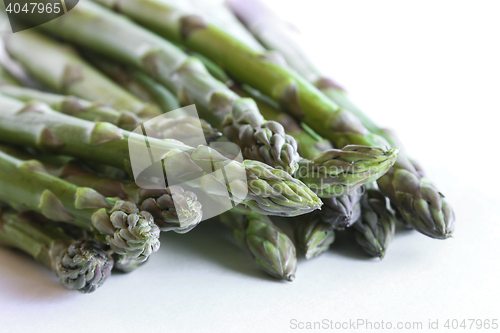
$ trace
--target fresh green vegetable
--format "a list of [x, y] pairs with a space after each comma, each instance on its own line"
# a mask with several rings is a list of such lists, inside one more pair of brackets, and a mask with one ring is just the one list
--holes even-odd
[[[127, 19], [91, 2], [83, 2], [66, 14], [41, 26], [44, 29], [70, 42], [85, 47], [112, 59], [140, 69], [165, 86], [176, 94], [181, 106], [195, 104], [201, 117], [226, 134], [229, 139], [243, 145], [242, 149], [245, 157], [267, 163], [274, 167], [291, 172], [296, 170], [299, 157], [293, 138], [284, 135], [284, 131], [279, 124], [265, 123], [253, 100], [241, 98], [222, 83], [213, 78], [198, 59], [187, 55], [171, 43], [131, 22]], [[140, 2], [139, 7], [145, 6], [147, 2]]]
[[260, 214], [252, 213], [244, 215], [232, 211], [228, 211], [220, 216], [222, 222], [233, 231], [233, 236], [240, 245], [249, 251], [251, 255], [260, 268], [270, 275], [279, 279], [284, 279], [289, 281], [293, 281], [296, 272], [297, 264], [295, 247], [290, 239], [280, 229], [276, 227], [268, 217]]
[[405, 151], [401, 147], [394, 135], [380, 128], [353, 103], [349, 100], [343, 89], [332, 80], [321, 73], [298, 44], [289, 25], [281, 19], [261, 2], [254, 0], [231, 0], [229, 3], [230, 7], [249, 29], [267, 48], [277, 51], [285, 57], [288, 64], [301, 75], [317, 87], [323, 94], [346, 110], [352, 112], [370, 132], [383, 137], [395, 148], [401, 148], [397, 161], [389, 172], [378, 180], [379, 187], [391, 200], [398, 209], [405, 221], [418, 231], [432, 238], [443, 239], [450, 237], [454, 229], [455, 215], [450, 205], [444, 200], [444, 196], [438, 190], [423, 174], [414, 164]]
[[75, 240], [65, 234], [62, 230], [51, 225], [41, 216], [31, 213], [18, 213], [6, 208], [0, 208], [0, 244], [20, 249], [54, 272], [63, 286], [70, 290], [76, 290], [83, 293], [91, 293], [101, 286], [110, 275], [113, 264], [113, 260], [107, 252], [96, 241]]

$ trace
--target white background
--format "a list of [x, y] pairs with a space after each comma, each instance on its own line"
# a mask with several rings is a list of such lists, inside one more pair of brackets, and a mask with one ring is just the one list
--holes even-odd
[[187, 235], [166, 234], [162, 239], [162, 248], [144, 267], [129, 275], [114, 275], [95, 293], [88, 295], [67, 291], [59, 286], [52, 274], [36, 265], [29, 258], [9, 250], [0, 249], [0, 331], [5, 332], [118, 332], [292, 332], [290, 321], [346, 321], [360, 319], [388, 322], [422, 321], [425, 328], [429, 320], [438, 320], [441, 327], [446, 319], [500, 319], [500, 229], [498, 195], [500, 85], [500, 6], [498, 1], [304, 1], [266, 0], [269, 4], [300, 29], [311, 55], [324, 70], [347, 88], [355, 101], [381, 124], [396, 129], [409, 152], [423, 164], [429, 177], [447, 197], [457, 213], [457, 227], [453, 238], [445, 241], [432, 240], [415, 232], [399, 231], [383, 261], [369, 259], [348, 239], [339, 239], [329, 252], [310, 262], [300, 257], [296, 280], [292, 283], [279, 282], [267, 277], [231, 241], [227, 231], [216, 223], [206, 222]]

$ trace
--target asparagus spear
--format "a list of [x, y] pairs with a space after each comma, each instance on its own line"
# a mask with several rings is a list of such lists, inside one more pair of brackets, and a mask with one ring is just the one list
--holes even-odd
[[24, 102], [35, 101], [46, 103], [54, 110], [62, 113], [91, 121], [102, 121], [111, 123], [119, 127], [132, 130], [141, 124], [142, 120], [133, 113], [128, 111], [117, 111], [107, 106], [97, 103], [93, 103], [74, 96], [68, 96], [45, 92], [23, 87], [18, 87], [10, 85], [0, 85], [0, 93]]
[[[257, 161], [245, 160], [241, 163], [228, 159], [213, 149], [205, 146], [191, 147], [174, 140], [160, 140], [148, 137], [149, 146], [145, 146], [145, 136], [121, 130], [109, 123], [95, 123], [61, 114], [53, 111], [45, 105], [38, 103], [24, 103], [0, 95], [0, 108], [4, 111], [0, 112], [0, 142], [36, 147], [42, 150], [109, 165], [132, 172], [132, 167], [144, 171], [142, 164], [161, 163], [164, 170], [169, 170], [168, 176], [177, 181], [184, 182], [216, 199], [222, 204], [228, 201], [228, 191], [232, 200], [238, 203], [242, 202], [256, 212], [272, 215], [293, 216], [304, 214], [320, 207], [321, 201], [307, 186], [284, 171], [276, 169]], [[132, 166], [129, 154], [129, 143], [136, 143], [145, 149], [136, 152], [145, 155], [137, 158]], [[149, 152], [156, 154], [153, 161], [150, 160]]]
[[153, 217], [147, 212], [140, 212], [136, 205], [130, 202], [110, 198], [106, 198], [90, 188], [79, 187], [48, 174], [41, 163], [35, 160], [22, 161], [0, 151], [0, 200], [8, 203], [17, 209], [26, 209], [35, 211], [54, 221], [70, 223], [78, 227], [93, 231], [104, 241], [109, 244], [115, 253], [122, 254], [144, 261], [153, 252], [157, 251], [159, 247], [159, 229], [154, 223]]
[[297, 265], [295, 248], [291, 240], [280, 229], [275, 226], [267, 216], [254, 213], [246, 214], [240, 214], [233, 211], [229, 211], [219, 216], [222, 222], [233, 231], [233, 236], [240, 245], [249, 251], [250, 254], [260, 268], [273, 277], [290, 281], [294, 280]]
[[142, 124], [149, 136], [155, 137], [160, 139], [173, 137], [185, 141], [193, 139], [199, 140], [200, 133], [199, 124], [207, 141], [213, 141], [219, 138], [222, 134], [206, 122], [197, 118], [189, 116], [185, 116], [174, 118], [157, 118], [144, 122], [134, 114], [128, 111], [118, 111], [99, 103], [94, 103], [71, 96], [67, 96], [43, 92], [27, 88], [17, 87], [6, 85], [0, 85], [0, 93], [25, 102], [36, 101], [42, 102], [48, 104], [53, 110], [83, 119], [98, 122], [108, 122], [127, 130], [133, 130]]
[[361, 217], [354, 225], [356, 241], [368, 255], [375, 257], [383, 258], [389, 245], [392, 240], [395, 230], [395, 220], [393, 215], [387, 208], [387, 204], [386, 197], [380, 192], [373, 188], [369, 188], [363, 196], [361, 200], [361, 204], [362, 210]]
[[22, 64], [35, 78], [55, 91], [76, 96], [93, 102], [95, 101], [104, 103], [118, 110], [124, 109], [134, 113], [141, 117], [152, 118], [162, 113], [157, 106], [144, 103], [117, 85], [88, 64], [72, 49], [68, 46], [57, 42], [32, 30], [28, 30], [20, 33], [5, 35], [4, 40], [5, 46], [10, 55]]
[[[253, 96], [263, 115], [268, 119], [280, 122], [288, 133], [292, 135], [297, 141], [301, 155], [307, 158], [313, 158], [326, 151], [332, 149], [331, 145], [326, 144], [322, 141], [306, 132], [293, 118], [277, 109], [276, 105], [254, 90], [247, 87], [244, 89], [237, 89], [239, 94], [249, 94]], [[358, 220], [361, 212], [359, 201], [364, 191], [361, 187], [341, 195], [322, 199], [324, 205], [319, 215], [322, 221], [340, 229], [348, 227]], [[297, 230], [301, 231], [306, 230], [302, 228]]]
[[113, 264], [113, 260], [109, 255], [97, 242], [72, 239], [61, 230], [46, 222], [40, 223], [43, 218], [32, 213], [18, 213], [6, 208], [0, 208], [0, 244], [16, 248], [26, 252], [42, 264], [53, 271], [57, 276], [61, 285], [70, 290], [76, 290], [83, 293], [91, 293], [101, 286], [110, 275]]
[[343, 229], [349, 227], [357, 221], [361, 214], [361, 208], [359, 202], [364, 191], [363, 187], [356, 190], [338, 197], [324, 199], [322, 200], [324, 205], [320, 215], [323, 222], [327, 223], [339, 229]]
[[[156, 223], [162, 231], [174, 231], [178, 233], [185, 233], [193, 229], [202, 219], [201, 204], [193, 192], [185, 191], [180, 186], [175, 186], [165, 189], [142, 189], [134, 183], [128, 183], [115, 179], [103, 177], [82, 166], [76, 161], [65, 159], [43, 156], [36, 156], [10, 146], [0, 145], [0, 151], [22, 160], [37, 159], [48, 173], [80, 187], [87, 187], [93, 189], [105, 197], [116, 198], [133, 202], [143, 211], [149, 212], [154, 218]], [[122, 263], [127, 260], [117, 261]]]
[[323, 222], [320, 213], [318, 212], [309, 213], [305, 220], [296, 221], [294, 228], [294, 237], [296, 245], [305, 255], [306, 259], [310, 259], [318, 256], [328, 250], [329, 246], [334, 242], [335, 234], [331, 224]]
[[146, 74], [142, 72], [114, 62], [110, 61], [90, 52], [84, 52], [83, 54], [86, 59], [94, 66], [109, 77], [115, 82], [132, 93], [137, 97], [142, 100], [159, 106], [163, 112], [168, 112], [180, 108], [177, 98], [167, 89], [158, 83]]
[[[322, 198], [328, 198], [348, 195], [364, 184], [375, 180], [385, 173], [394, 164], [397, 154], [397, 150], [390, 149], [386, 150], [375, 147], [348, 145], [341, 149], [330, 149], [322, 150], [324, 146], [319, 142], [303, 131], [295, 121], [278, 110], [276, 105], [269, 104], [266, 100], [261, 99], [254, 91], [247, 90], [255, 99], [266, 118], [282, 123], [285, 129], [291, 129], [290, 135], [294, 135], [301, 149], [301, 154], [306, 159], [299, 161], [299, 168], [295, 175]], [[350, 201], [349, 196], [344, 201]], [[329, 200], [332, 204], [336, 202]]]
[[444, 196], [438, 190], [423, 174], [415, 165], [401, 146], [393, 134], [379, 127], [347, 98], [344, 90], [332, 80], [324, 75], [316, 67], [297, 43], [287, 23], [282, 21], [279, 17], [263, 4], [257, 0], [230, 0], [229, 6], [263, 44], [270, 49], [280, 52], [286, 59], [288, 64], [317, 87], [330, 99], [338, 104], [343, 108], [354, 113], [368, 130], [383, 137], [394, 147], [400, 148], [400, 152], [397, 160], [392, 169], [384, 176], [379, 179], [378, 184], [380, 188], [390, 199], [406, 222], [418, 231], [432, 238], [443, 239], [450, 237], [454, 229], [455, 215], [450, 205], [444, 200]]
[[[333, 142], [336, 147], [341, 147], [350, 144], [384, 147], [388, 144], [380, 137], [369, 132], [353, 114], [341, 109], [311, 84], [285, 67], [283, 59], [275, 53], [263, 52], [253, 48], [198, 16], [193, 14], [190, 10], [183, 10], [178, 7], [178, 1], [172, 0], [94, 0], [128, 16], [162, 36], [186, 46], [204, 55], [225, 69], [233, 77], [237, 80], [248, 84], [274, 100], [288, 112], [305, 122], [319, 134]], [[60, 21], [61, 17], [48, 23]]]
[[[202, 117], [225, 133], [227, 125], [232, 125], [227, 131], [226, 135], [237, 143], [244, 144], [242, 148], [246, 158], [254, 159], [291, 172], [296, 170], [299, 157], [293, 138], [286, 136], [280, 125], [275, 123], [265, 123], [252, 99], [242, 99], [223, 84], [212, 77], [198, 59], [188, 56], [175, 46], [158, 36], [136, 25], [125, 18], [91, 2], [82, 2], [68, 13], [41, 26], [44, 29], [73, 43], [78, 44], [99, 53], [142, 70], [177, 94], [181, 106], [195, 104]], [[141, 7], [147, 3], [140, 3]]]

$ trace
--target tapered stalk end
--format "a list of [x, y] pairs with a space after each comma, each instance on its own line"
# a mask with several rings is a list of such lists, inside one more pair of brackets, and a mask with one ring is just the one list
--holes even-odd
[[332, 225], [328, 223], [324, 223], [321, 218], [320, 214], [314, 212], [309, 215], [306, 220], [297, 221], [294, 230], [294, 236], [297, 247], [304, 253], [307, 260], [318, 256], [326, 251], [334, 241], [335, 235]]
[[246, 243], [257, 264], [267, 273], [275, 278], [282, 279], [289, 281], [293, 281], [296, 272], [297, 264], [295, 247], [291, 240], [265, 216], [251, 213], [248, 217], [248, 226], [246, 229]]
[[[69, 290], [76, 290], [83, 293], [91, 293], [101, 286], [110, 275], [113, 267], [113, 260], [109, 254], [95, 241], [86, 241], [80, 240], [73, 243], [66, 248], [52, 254], [57, 258], [54, 262], [54, 269], [62, 285]], [[56, 251], [59, 246], [57, 245], [51, 249]]]
[[380, 191], [373, 189], [368, 189], [361, 199], [361, 210], [362, 208], [361, 218], [353, 225], [355, 232], [356, 241], [367, 254], [373, 257], [379, 257], [381, 260], [385, 255], [386, 251], [392, 240], [395, 230], [395, 219], [391, 211], [388, 210], [386, 197]]
[[397, 208], [404, 221], [421, 233], [435, 239], [446, 239], [452, 236], [455, 225], [455, 215], [451, 207], [445, 200], [443, 195], [426, 178], [421, 176], [407, 160], [401, 158], [388, 174], [378, 180], [378, 184], [381, 190], [390, 198], [392, 202]]
[[302, 182], [291, 176], [285, 171], [273, 168], [257, 161], [245, 160], [243, 162], [247, 172], [247, 178], [248, 194], [244, 202], [248, 206], [256, 212], [267, 215], [278, 215], [288, 217], [296, 216], [311, 212], [320, 208], [322, 204], [321, 199]]
[[365, 187], [363, 186], [347, 194], [336, 197], [322, 199], [324, 204], [320, 214], [322, 221], [329, 224], [338, 229], [343, 229], [348, 227], [355, 223], [359, 218], [361, 214], [361, 209], [359, 203], [362, 196], [365, 191]]
[[396, 161], [398, 153], [398, 149], [384, 149], [373, 147], [350, 145], [340, 149], [331, 149], [321, 153], [310, 160], [302, 160], [299, 164], [299, 169], [295, 175], [299, 179], [301, 180], [322, 198], [328, 198], [340, 196], [355, 190], [364, 184], [375, 181], [387, 172]]

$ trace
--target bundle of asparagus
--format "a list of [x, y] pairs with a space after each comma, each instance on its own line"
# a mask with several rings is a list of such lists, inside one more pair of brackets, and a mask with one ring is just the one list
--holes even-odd
[[[82, 2], [64, 15], [36, 28], [3, 37], [5, 49], [20, 69], [26, 71], [44, 91], [23, 86], [9, 74], [9, 67], [0, 69], [0, 200], [8, 205], [0, 211], [0, 244], [21, 249], [55, 272], [64, 288], [90, 293], [103, 284], [113, 268], [127, 272], [135, 270], [159, 249], [159, 231], [187, 233], [213, 214], [213, 207], [218, 207], [222, 223], [230, 229], [233, 237], [264, 272], [278, 279], [293, 281], [297, 271], [296, 245], [308, 260], [327, 251], [336, 238], [352, 231], [359, 246], [370, 257], [383, 258], [394, 235], [396, 218], [427, 236], [439, 239], [450, 237], [454, 226], [454, 214], [447, 202], [400, 147], [394, 136], [379, 128], [349, 101], [341, 88], [320, 74], [289, 36], [284, 24], [263, 5], [253, 0], [230, 0], [229, 5], [235, 16], [225, 6], [202, 3], [203, 11], [192, 6], [200, 0], [96, 0]], [[272, 217], [292, 218], [293, 238], [273, 223]], [[201, 119], [180, 111], [174, 119], [162, 115], [194, 103]], [[237, 144], [245, 159], [238, 160], [236, 152], [223, 149], [227, 141]], [[160, 169], [160, 176], [146, 172]]]

